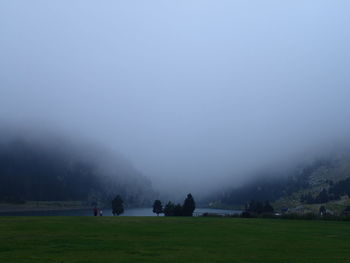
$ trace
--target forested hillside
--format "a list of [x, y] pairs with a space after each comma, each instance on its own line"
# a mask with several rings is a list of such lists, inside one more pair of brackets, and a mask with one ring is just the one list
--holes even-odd
[[279, 172], [265, 172], [257, 175], [255, 179], [239, 187], [233, 187], [227, 190], [217, 194], [217, 198], [216, 203], [227, 205], [243, 205], [247, 203], [251, 200], [264, 201], [268, 200], [274, 202], [279, 205], [294, 206], [305, 204], [323, 204], [329, 202], [341, 200], [343, 198], [349, 199], [350, 195], [350, 152], [342, 152], [329, 157], [317, 158], [310, 162], [306, 162]]
[[120, 194], [128, 205], [148, 205], [153, 201], [155, 193], [152, 189], [151, 182], [137, 171], [126, 160], [112, 152], [92, 144], [85, 143], [73, 143], [67, 139], [49, 136], [44, 139], [22, 136], [14, 138], [2, 139], [0, 145], [0, 202], [21, 202], [30, 200], [51, 201], [61, 200], [66, 201], [88, 201], [92, 203], [98, 201], [107, 201], [115, 195]]

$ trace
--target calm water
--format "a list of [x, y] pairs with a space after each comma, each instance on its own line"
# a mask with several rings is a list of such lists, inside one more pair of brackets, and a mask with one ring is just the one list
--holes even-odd
[[[54, 211], [27, 211], [5, 212], [0, 212], [0, 216], [93, 216], [93, 209], [87, 210], [76, 210]], [[152, 212], [152, 208], [132, 208], [124, 211], [124, 213], [120, 216], [157, 216]], [[195, 210], [195, 214], [209, 213], [226, 214], [226, 215], [231, 214], [236, 214], [242, 211], [234, 210], [211, 209], [207, 208], [199, 208]], [[112, 209], [103, 209], [103, 216], [112, 216]]]

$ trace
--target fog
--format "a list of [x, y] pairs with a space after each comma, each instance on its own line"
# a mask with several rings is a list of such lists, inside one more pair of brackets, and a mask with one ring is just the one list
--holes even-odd
[[256, 170], [266, 165], [277, 164], [304, 153], [328, 146], [345, 138], [350, 129], [349, 117], [350, 111], [350, 29], [350, 1], [257, 1], [232, 0], [210, 1], [198, 0], [154, 1], [77, 1], [12, 0], [0, 2], [0, 126], [10, 122], [38, 129], [42, 126], [76, 137], [82, 136], [123, 154], [138, 170], [151, 179], [155, 188], [164, 192], [209, 191], [229, 183], [233, 185], [243, 182]]

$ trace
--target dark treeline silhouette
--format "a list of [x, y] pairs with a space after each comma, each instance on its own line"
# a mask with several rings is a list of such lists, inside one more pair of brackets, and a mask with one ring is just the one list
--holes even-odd
[[300, 200], [302, 203], [311, 204], [317, 204], [326, 203], [333, 200], [338, 200], [340, 199], [340, 195], [336, 194], [329, 194], [329, 193], [324, 187], [323, 190], [320, 192], [315, 196], [313, 196], [310, 192], [301, 196]]
[[350, 199], [350, 177], [343, 180], [338, 181], [337, 183], [333, 183], [332, 181], [329, 181], [329, 186], [328, 190], [324, 188], [321, 192], [314, 196], [310, 193], [305, 194], [301, 196], [301, 202], [303, 202], [309, 204], [326, 203], [330, 201], [336, 200], [340, 200], [341, 196], [347, 195]]
[[193, 196], [189, 193], [181, 206], [181, 204], [175, 204], [170, 201], [163, 208], [160, 200], [155, 200], [154, 204], [153, 205], [153, 212], [158, 215], [163, 212], [165, 216], [193, 216], [193, 213], [195, 209], [195, 202]]
[[329, 181], [330, 186], [329, 186], [328, 190], [324, 188], [317, 195], [313, 195], [313, 194], [309, 192], [309, 193], [302, 195], [300, 201], [304, 203], [311, 204], [315, 204], [326, 203], [330, 201], [336, 200], [340, 200], [342, 196], [346, 195], [350, 198], [350, 178], [346, 178], [346, 179], [340, 181], [336, 183]]
[[339, 183], [333, 184], [331, 185], [328, 192], [332, 195], [332, 194], [335, 196], [339, 196], [348, 195], [349, 199], [350, 197], [350, 177], [348, 178], [347, 178], [338, 182]]
[[86, 200], [91, 191], [99, 192], [102, 190], [102, 186], [95, 173], [95, 169], [91, 164], [78, 161], [70, 163], [61, 156], [40, 149], [34, 148], [22, 141], [17, 141], [7, 145], [7, 148], [2, 148], [0, 154], [0, 199], [4, 201], [29, 200]]
[[93, 157], [86, 157], [86, 152], [91, 151], [91, 155], [102, 150], [91, 147], [86, 147], [82, 150], [72, 147], [64, 139], [59, 144], [53, 140], [43, 142], [39, 140], [35, 141], [18, 138], [0, 142], [0, 202], [20, 203], [26, 201], [73, 201], [104, 202], [109, 204], [113, 197], [113, 193], [117, 192], [124, 196], [127, 203], [136, 206], [149, 206], [155, 195], [152, 189], [150, 181], [141, 175], [130, 165], [123, 160], [109, 152], [99, 155], [99, 160]]
[[245, 210], [242, 214], [243, 218], [245, 216], [259, 215], [264, 214], [272, 214], [274, 213], [274, 209], [268, 201], [263, 202], [252, 200], [250, 202], [245, 205]]

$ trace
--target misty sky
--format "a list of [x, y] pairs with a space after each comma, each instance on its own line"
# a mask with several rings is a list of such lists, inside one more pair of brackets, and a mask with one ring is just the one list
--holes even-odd
[[318, 145], [330, 143], [349, 132], [350, 100], [350, 1], [293, 0], [283, 1], [211, 0], [89, 1], [85, 0], [33, 1], [1, 0], [0, 5], [0, 119], [34, 126], [47, 125], [61, 129], [66, 132], [91, 138], [125, 155], [146, 175], [169, 185], [179, 184], [190, 190], [194, 184], [200, 183], [212, 186], [228, 177], [240, 180], [247, 171]]

